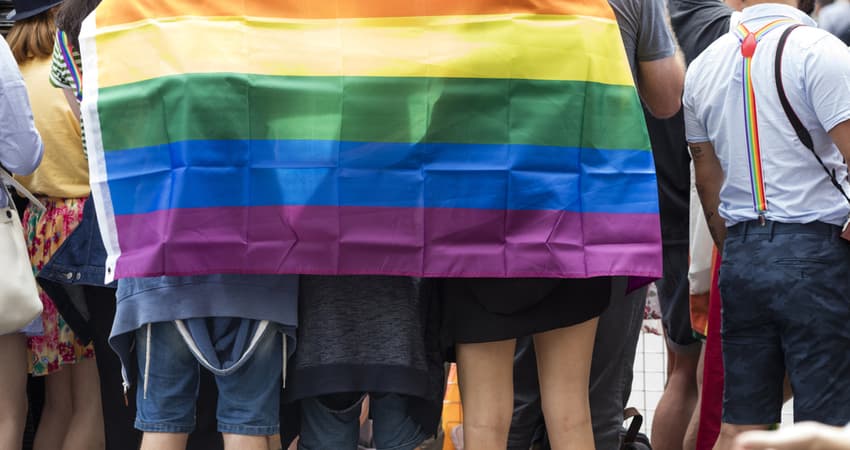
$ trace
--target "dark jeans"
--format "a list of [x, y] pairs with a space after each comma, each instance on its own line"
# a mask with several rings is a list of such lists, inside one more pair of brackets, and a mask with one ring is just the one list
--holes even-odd
[[[595, 445], [598, 449], [618, 449], [624, 419], [623, 412], [630, 395], [636, 347], [644, 314], [647, 289], [643, 288], [625, 296], [625, 278], [614, 279], [613, 295], [608, 309], [600, 316], [591, 368], [590, 383], [590, 403]], [[532, 443], [541, 439], [545, 431], [539, 390], [537, 369], [532, 337], [518, 339], [514, 371], [514, 413], [508, 443], [508, 450], [527, 450]]]
[[[360, 423], [361, 407], [366, 395], [362, 393], [343, 393], [301, 399], [301, 436], [298, 449], [305, 450], [356, 449], [360, 432]], [[411, 450], [416, 448], [427, 438], [427, 434], [418, 423], [409, 416], [408, 396], [392, 393], [370, 393], [369, 414], [373, 421], [373, 437], [375, 447], [382, 450]]]
[[663, 247], [663, 278], [656, 282], [660, 307], [662, 315], [662, 322], [665, 332], [668, 347], [676, 353], [698, 353], [701, 348], [700, 341], [694, 337], [691, 323], [688, 274], [689, 264], [689, 246], [687, 242], [666, 244]]
[[772, 424], [780, 421], [784, 379], [787, 370], [794, 394], [794, 421], [809, 420], [844, 426], [850, 419], [850, 304], [850, 243], [839, 237], [839, 227], [822, 223], [788, 224], [769, 222], [764, 226], [754, 221], [730, 227], [725, 244], [719, 281], [722, 299], [722, 345], [725, 383], [722, 421], [733, 424]]
[[89, 314], [88, 324], [95, 351], [97, 366], [100, 379], [100, 385], [107, 450], [137, 449], [140, 443], [141, 433], [133, 428], [136, 410], [134, 392], [128, 392], [125, 405], [120, 361], [108, 344], [108, 337], [112, 327], [116, 306], [115, 289], [90, 286], [80, 286]]

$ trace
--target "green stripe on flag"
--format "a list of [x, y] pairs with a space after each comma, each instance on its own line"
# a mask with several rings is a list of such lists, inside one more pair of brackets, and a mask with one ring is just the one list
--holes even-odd
[[467, 144], [519, 144], [608, 149], [650, 150], [640, 105], [634, 87], [571, 81], [496, 79], [361, 77], [286, 77], [228, 73], [172, 76], [103, 89], [99, 93], [98, 107], [105, 151], [152, 146], [188, 140], [333, 140], [363, 142], [437, 142]]

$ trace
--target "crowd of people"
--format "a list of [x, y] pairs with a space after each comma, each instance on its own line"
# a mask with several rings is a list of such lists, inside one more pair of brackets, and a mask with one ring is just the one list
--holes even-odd
[[[333, 273], [244, 270], [188, 273], [179, 269], [116, 277], [108, 221], [115, 221], [95, 173], [117, 165], [123, 135], [155, 135], [152, 126], [130, 118], [179, 122], [186, 139], [150, 141], [184, 163], [213, 156], [187, 156], [193, 140], [228, 152], [228, 140], [204, 141], [200, 136], [225, 136], [227, 125], [180, 94], [143, 84], [154, 76], [131, 73], [122, 87], [94, 47], [99, 27], [130, 27], [120, 19], [138, 14], [141, 23], [173, 22], [170, 33], [203, 30], [179, 1], [160, 10], [140, 0], [16, 0], [12, 30], [0, 43], [0, 164], [42, 204], [0, 192], [0, 207], [19, 213], [44, 312], [24, 328], [0, 338], [0, 450], [21, 450], [28, 420], [35, 427], [33, 450], [216, 449], [447, 449], [469, 450], [588, 449], [725, 450], [850, 448], [850, 331], [850, 113], [850, 4], [845, 0], [607, 0], [491, 2], [432, 2], [453, 15], [493, 12], [514, 14], [613, 11], [619, 40], [607, 46], [630, 72], [626, 96], [583, 108], [622, 108], [619, 112], [643, 124], [657, 179], [658, 198], [640, 199], [658, 211], [657, 243], [634, 242], [614, 235], [595, 243], [599, 253], [626, 253], [649, 247], [646, 268], [607, 267], [577, 276], [552, 277], [547, 268], [498, 278], [472, 267], [461, 276], [401, 276], [395, 272]], [[651, 281], [656, 283], [669, 361], [667, 382], [652, 423], [651, 442], [625, 430], [637, 345]], [[177, 62], [164, 56], [157, 70], [190, 73], [170, 88], [218, 87], [200, 97], [260, 104], [235, 81], [215, 84], [207, 79], [217, 63], [212, 56]], [[464, 422], [450, 430], [440, 428], [448, 365], [456, 361]], [[495, 133], [484, 120], [460, 125], [437, 117], [450, 101], [435, 101], [431, 120], [459, 136]], [[573, 127], [554, 117], [546, 126], [617, 136], [624, 122], [585, 114], [602, 122]], [[196, 179], [169, 170], [169, 188], [227, 198], [222, 186], [180, 186]], [[355, 17], [382, 2], [350, 0], [332, 12], [342, 18]], [[125, 50], [129, 61], [153, 35], [144, 31], [104, 38], [135, 43]], [[28, 377], [43, 379], [43, 403], [36, 417], [27, 394]], [[793, 396], [795, 422], [811, 422], [775, 431], [783, 404]], [[260, 67], [248, 51], [236, 51], [227, 67]], [[372, 113], [370, 128], [398, 125], [387, 113]], [[262, 0], [245, 2], [245, 16], [269, 14]], [[475, 114], [496, 117], [504, 112], [480, 99]], [[325, 17], [305, 6], [297, 26]], [[117, 118], [98, 120], [98, 95]], [[304, 106], [313, 121], [329, 120], [315, 104]], [[141, 185], [134, 185], [136, 203], [154, 202]], [[529, 233], [548, 247], [577, 245]], [[138, 155], [122, 171], [154, 164]], [[320, 125], [304, 120], [305, 136], [321, 134]], [[210, 1], [223, 24], [229, 8]], [[256, 226], [270, 228], [287, 218], [276, 216]], [[639, 100], [644, 112], [631, 114], [626, 105]], [[274, 128], [254, 117], [248, 128]], [[500, 27], [482, 35], [500, 40]], [[533, 97], [538, 110], [551, 98]], [[206, 235], [210, 246], [228, 246]], [[358, 108], [352, 88], [349, 110]], [[379, 243], [360, 254], [382, 251]]]

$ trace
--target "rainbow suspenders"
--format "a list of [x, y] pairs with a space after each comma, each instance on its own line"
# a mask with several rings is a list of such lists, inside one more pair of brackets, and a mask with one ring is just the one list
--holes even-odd
[[754, 206], [755, 210], [759, 215], [759, 220], [763, 225], [768, 207], [765, 192], [764, 177], [758, 129], [756, 102], [751, 72], [753, 56], [758, 42], [763, 36], [780, 26], [796, 22], [790, 19], [779, 19], [769, 23], [754, 33], [748, 30], [742, 23], [738, 25], [735, 31], [741, 43], [741, 52], [743, 57], [742, 68], [742, 73], [746, 136], [749, 156], [748, 160], [749, 164]]

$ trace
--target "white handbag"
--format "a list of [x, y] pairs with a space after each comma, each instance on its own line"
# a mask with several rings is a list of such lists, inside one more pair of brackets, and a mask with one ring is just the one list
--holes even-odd
[[7, 189], [7, 183], [14, 186], [37, 206], [43, 209], [43, 205], [3, 171], [0, 169], [0, 196], [8, 197], [8, 205], [0, 209], [0, 335], [13, 333], [22, 329], [40, 315], [43, 307], [39, 297], [35, 277], [33, 272], [21, 223], [12, 199]]

